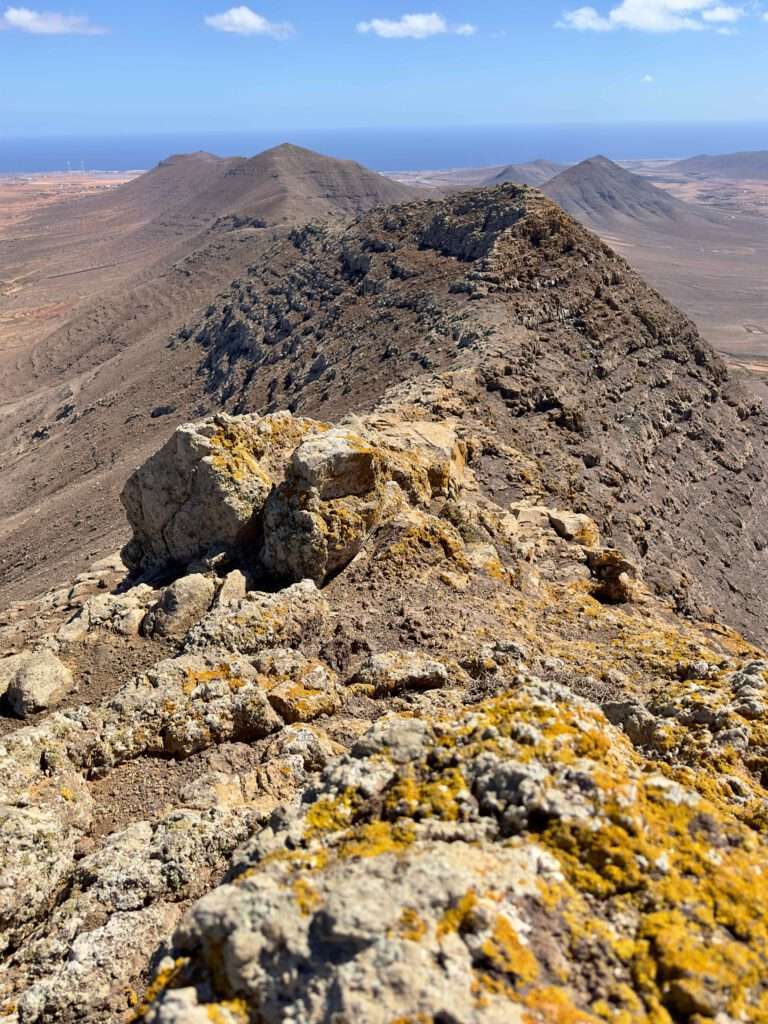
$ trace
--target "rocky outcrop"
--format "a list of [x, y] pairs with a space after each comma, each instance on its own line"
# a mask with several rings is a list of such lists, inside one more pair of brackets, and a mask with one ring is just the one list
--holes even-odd
[[[759, 582], [768, 572], [768, 547], [765, 535], [768, 419], [759, 401], [729, 379], [726, 369], [689, 321], [642, 281], [630, 265], [535, 190], [511, 186], [447, 196], [384, 211], [373, 211], [350, 226], [306, 227], [272, 249], [267, 266], [256, 267], [210, 308], [192, 333], [188, 346], [202, 345], [211, 396], [235, 409], [292, 408], [297, 414], [338, 418], [380, 404], [387, 388], [410, 384], [409, 419], [471, 419], [483, 453], [474, 466], [480, 489], [504, 504], [519, 501], [593, 517], [603, 546], [621, 549], [657, 593], [673, 598], [681, 612], [724, 620], [761, 642], [768, 640], [768, 608]], [[442, 389], [451, 391], [435, 415], [436, 374]], [[232, 337], [228, 329], [236, 318], [248, 335]], [[447, 375], [458, 383], [445, 389]]]
[[373, 529], [402, 509], [408, 501], [424, 506], [437, 496], [451, 496], [467, 481], [462, 450], [450, 425], [417, 422], [405, 424], [380, 419], [377, 423], [359, 424], [360, 433], [341, 427], [309, 439], [295, 450], [288, 466], [285, 483], [270, 496], [264, 513], [264, 565], [278, 577], [291, 580], [310, 578], [319, 583], [346, 566], [359, 551]]
[[[756, 865], [763, 845], [741, 815], [742, 804], [713, 794], [705, 764], [697, 764], [682, 783], [662, 767], [655, 771], [593, 706], [560, 687], [525, 676], [508, 693], [445, 721], [383, 720], [350, 754], [329, 766], [315, 786], [269, 821], [237, 854], [231, 881], [203, 898], [185, 916], [174, 934], [174, 959], [161, 965], [162, 991], [144, 1016], [147, 1021], [177, 1024], [221, 1012], [229, 1019], [329, 1021], [338, 1017], [384, 1023], [400, 1017], [439, 1016], [482, 1022], [625, 1019], [644, 1021], [758, 1019], [765, 995], [764, 868]], [[754, 865], [751, 878], [742, 874], [745, 862]]]
[[[121, 497], [134, 535], [124, 552], [125, 563], [136, 570], [174, 562], [182, 566], [211, 553], [256, 540], [258, 516], [280, 471], [280, 452], [289, 453], [309, 426], [288, 416], [235, 419], [221, 414], [198, 425], [188, 425], [176, 431], [166, 446], [148, 461], [127, 481]], [[270, 458], [263, 460], [268, 450]]]

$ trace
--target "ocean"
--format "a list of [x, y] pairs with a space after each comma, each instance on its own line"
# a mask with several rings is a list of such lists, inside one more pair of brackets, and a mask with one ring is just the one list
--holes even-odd
[[230, 133], [208, 131], [118, 136], [0, 137], [0, 173], [61, 171], [66, 169], [116, 171], [150, 168], [170, 154], [206, 150], [221, 156], [251, 156], [281, 142], [292, 142], [338, 158], [353, 159], [379, 171], [442, 169], [515, 163], [541, 158], [569, 164], [600, 153], [616, 160], [678, 158], [700, 154], [768, 149], [768, 123], [687, 123], [524, 125], [461, 127], [259, 131]]

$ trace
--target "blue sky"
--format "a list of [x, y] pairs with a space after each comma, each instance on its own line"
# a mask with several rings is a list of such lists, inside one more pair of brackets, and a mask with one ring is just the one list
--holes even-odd
[[711, 0], [594, 0], [586, 5], [576, 0], [448, 0], [434, 5], [388, 0], [318, 2], [314, 0], [258, 0], [246, 7], [206, 0], [124, 3], [51, 0], [51, 6], [0, 7], [0, 135], [82, 133], [112, 133], [411, 125], [461, 125], [533, 122], [768, 120], [768, 5]]

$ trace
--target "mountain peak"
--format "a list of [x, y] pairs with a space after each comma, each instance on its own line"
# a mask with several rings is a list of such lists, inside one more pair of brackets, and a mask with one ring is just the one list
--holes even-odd
[[634, 174], [603, 155], [598, 154], [567, 169], [543, 185], [543, 190], [568, 212], [599, 228], [608, 226], [617, 218], [628, 218], [648, 224], [681, 221], [696, 217], [695, 210], [638, 175]]

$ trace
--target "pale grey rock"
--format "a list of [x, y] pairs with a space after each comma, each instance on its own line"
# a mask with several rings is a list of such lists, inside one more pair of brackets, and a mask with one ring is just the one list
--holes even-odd
[[118, 594], [97, 594], [87, 600], [78, 613], [57, 631], [56, 639], [63, 643], [81, 642], [87, 640], [91, 634], [95, 635], [98, 630], [108, 630], [122, 636], [131, 637], [138, 636], [149, 606], [157, 599], [157, 592], [148, 584], [140, 584]]
[[118, 551], [95, 562], [90, 567], [90, 572], [95, 574], [118, 572], [124, 572], [126, 567], [122, 559], [121, 553]]
[[[541, 884], [561, 879], [558, 863], [540, 847], [493, 850], [439, 842], [415, 842], [406, 861], [389, 854], [366, 860], [339, 862], [305, 880], [311, 901], [298, 909], [289, 866], [278, 862], [204, 897], [185, 916], [173, 940], [179, 953], [189, 952], [202, 962], [213, 957], [214, 943], [225, 975], [218, 980], [245, 1000], [265, 1024], [281, 1024], [288, 1019], [318, 1024], [340, 1019], [389, 1024], [406, 1013], [486, 1024], [522, 1024], [525, 1012], [500, 995], [479, 1001], [473, 997], [474, 969], [482, 962], [482, 947], [501, 919], [525, 944], [532, 927], [526, 916], [526, 899], [536, 895]], [[153, 1021], [178, 1024], [194, 1018], [183, 1016], [194, 1003], [185, 988], [159, 997]], [[459, 931], [441, 931], [441, 921], [470, 891], [479, 894], [471, 920]], [[493, 897], [485, 896], [488, 878], [493, 877]], [[419, 940], [409, 933], [418, 924]]]
[[449, 686], [451, 681], [451, 672], [445, 664], [416, 651], [392, 651], [373, 655], [363, 664], [351, 682], [370, 688], [373, 694], [377, 696], [389, 695], [406, 690], [428, 690]]
[[201, 574], [191, 574], [180, 578], [166, 588], [159, 602], [148, 614], [143, 628], [146, 633], [164, 638], [181, 639], [195, 623], [204, 617], [209, 610], [215, 594], [215, 585], [212, 579]]
[[159, 902], [145, 908], [111, 914], [105, 923], [94, 928], [80, 931], [53, 957], [46, 975], [23, 992], [18, 1000], [17, 1011], [20, 1024], [73, 1024], [77, 1021], [119, 1022], [126, 1019], [131, 1007], [131, 985], [141, 973], [157, 948], [168, 940], [181, 915], [180, 907], [171, 903]]
[[37, 652], [25, 652], [0, 661], [0, 694], [5, 692], [8, 703], [16, 714], [22, 717], [50, 708], [61, 702], [75, 686], [72, 672], [49, 650], [44, 649]]
[[189, 424], [179, 427], [163, 448], [144, 463], [127, 481], [121, 496], [134, 537], [123, 553], [124, 559], [133, 570], [173, 562], [185, 565], [216, 547], [230, 548], [248, 540], [250, 525], [265, 503], [274, 481], [260, 463], [262, 447], [254, 431], [258, 417], [233, 417], [220, 414], [199, 424]]
[[296, 647], [323, 633], [330, 617], [330, 608], [313, 581], [305, 580], [274, 594], [252, 591], [241, 600], [222, 606], [215, 606], [210, 613], [191, 629], [184, 642], [184, 649], [189, 652], [216, 649], [255, 655], [264, 649], [284, 646]]
[[550, 511], [549, 516], [550, 524], [557, 534], [564, 539], [590, 548], [600, 546], [600, 532], [598, 526], [590, 516], [570, 511]]
[[230, 604], [245, 598], [247, 591], [247, 581], [245, 575], [239, 570], [234, 570], [227, 574], [220, 587], [216, 599], [216, 603], [221, 605]]
[[352, 755], [357, 759], [368, 758], [377, 754], [384, 755], [388, 761], [401, 765], [418, 761], [425, 751], [431, 735], [429, 727], [423, 720], [416, 718], [404, 718], [394, 715], [381, 717], [362, 737], [357, 740], [352, 749]]
[[657, 718], [639, 701], [628, 700], [607, 702], [601, 706], [606, 718], [613, 724], [622, 728], [634, 745], [641, 747], [651, 745], [656, 735], [659, 723]]
[[281, 726], [281, 720], [271, 706], [254, 667], [246, 659], [209, 651], [203, 654], [190, 654], [161, 662], [146, 673], [133, 678], [104, 706], [102, 726], [92, 756], [94, 765], [101, 768], [110, 767], [145, 754], [164, 756], [185, 757], [215, 744], [231, 740], [250, 741], [267, 736]]
[[331, 573], [346, 566], [361, 549], [372, 528], [379, 523], [387, 508], [402, 498], [399, 488], [384, 488], [381, 459], [375, 449], [360, 437], [346, 430], [337, 428], [323, 435], [310, 438], [295, 451], [288, 467], [284, 485], [273, 492], [267, 501], [264, 514], [264, 545], [261, 557], [266, 568], [278, 578], [296, 581], [307, 578], [319, 584]]
[[295, 723], [288, 725], [274, 736], [267, 748], [266, 755], [271, 758], [294, 756], [300, 757], [305, 769], [309, 772], [319, 771], [325, 768], [331, 760], [343, 753], [344, 749], [341, 745], [330, 738], [324, 730], [314, 724]]

